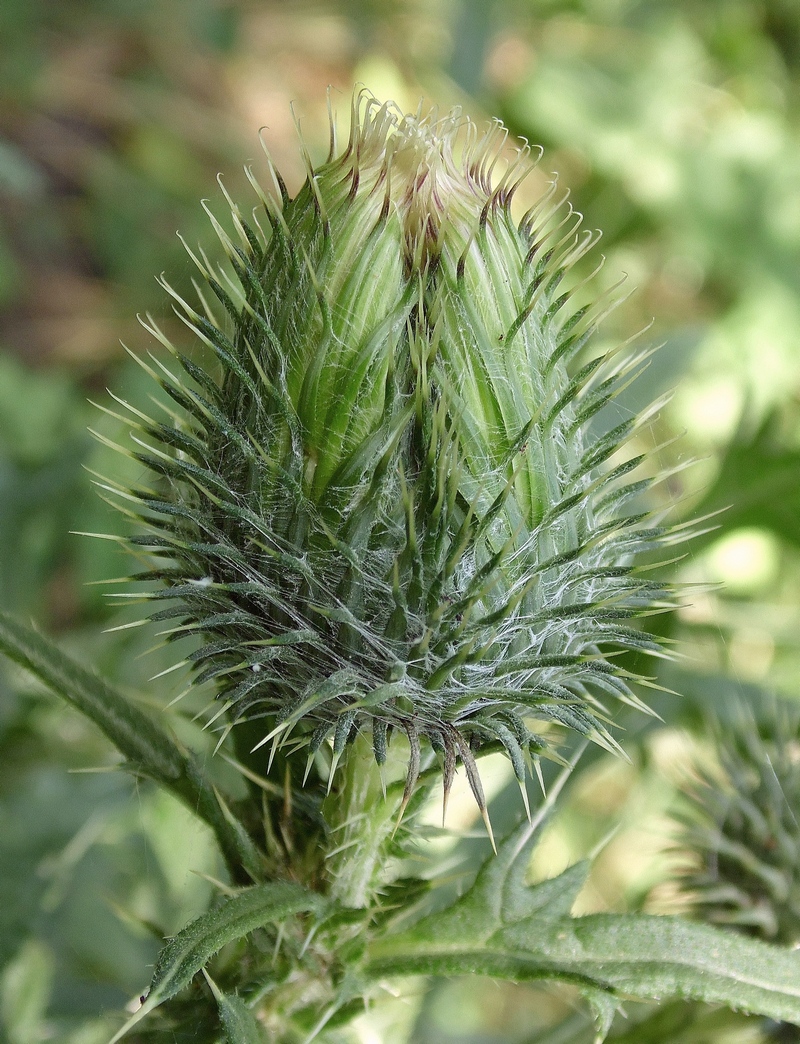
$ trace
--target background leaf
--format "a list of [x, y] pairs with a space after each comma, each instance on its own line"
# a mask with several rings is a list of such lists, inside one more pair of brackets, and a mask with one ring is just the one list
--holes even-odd
[[786, 444], [780, 433], [780, 417], [772, 413], [748, 436], [746, 431], [738, 433], [724, 454], [716, 480], [697, 508], [698, 514], [721, 512], [715, 520], [719, 530], [699, 537], [693, 545], [694, 554], [719, 537], [722, 531], [746, 527], [759, 527], [772, 531], [777, 537], [798, 548], [800, 543], [800, 450]]

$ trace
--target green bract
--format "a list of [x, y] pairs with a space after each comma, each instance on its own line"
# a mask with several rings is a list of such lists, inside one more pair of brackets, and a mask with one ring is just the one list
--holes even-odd
[[531, 168], [526, 149], [504, 162], [505, 130], [495, 123], [482, 138], [459, 113], [407, 115], [361, 91], [354, 98], [349, 142], [339, 154], [333, 133], [330, 157], [292, 199], [271, 167], [278, 194], [267, 195], [250, 176], [261, 202], [250, 224], [231, 200], [234, 239], [212, 218], [230, 264], [216, 270], [202, 253], [192, 255], [207, 286], [195, 308], [174, 294], [179, 315], [216, 362], [207, 368], [179, 352], [153, 323], [150, 328], [183, 369], [175, 373], [157, 362], [152, 372], [180, 409], [159, 421], [133, 410], [138, 459], [154, 472], [154, 488], [132, 491], [150, 534], [133, 538], [159, 561], [138, 580], [159, 580], [157, 621], [174, 620], [171, 638], [198, 637], [190, 657], [198, 682], [214, 682], [222, 702], [215, 720], [259, 730], [255, 739], [308, 770], [316, 753], [328, 754], [331, 775], [348, 742], [365, 733], [382, 764], [392, 732], [406, 734], [410, 752], [404, 799], [408, 801], [420, 770], [423, 739], [441, 756], [447, 793], [459, 758], [483, 809], [474, 751], [488, 747], [506, 750], [520, 782], [546, 743], [532, 731], [536, 721], [555, 722], [613, 748], [603, 698], [639, 703], [610, 652], [659, 649], [630, 619], [669, 602], [667, 591], [635, 569], [636, 555], [664, 541], [667, 532], [630, 506], [648, 482], [629, 478], [643, 458], [618, 455], [643, 419], [597, 423], [597, 416], [634, 374], [642, 357], [577, 359], [609, 304], [575, 308], [564, 279], [596, 237], [577, 231], [580, 217], [544, 198], [518, 221], [510, 210], [516, 188]]

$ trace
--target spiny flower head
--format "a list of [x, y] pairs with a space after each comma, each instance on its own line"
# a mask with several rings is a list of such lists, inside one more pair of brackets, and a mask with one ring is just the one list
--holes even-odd
[[613, 656], [621, 651], [660, 649], [630, 619], [669, 603], [669, 593], [636, 567], [636, 557], [670, 538], [666, 530], [630, 507], [651, 481], [630, 477], [643, 458], [618, 454], [647, 418], [595, 426], [595, 419], [638, 369], [642, 357], [594, 357], [575, 365], [609, 302], [578, 307], [564, 287], [569, 271], [596, 239], [552, 190], [519, 220], [512, 216], [511, 199], [532, 165], [525, 147], [509, 162], [502, 158], [507, 132], [496, 123], [482, 136], [458, 112], [406, 114], [361, 90], [353, 99], [349, 140], [340, 152], [332, 124], [331, 154], [292, 199], [270, 163], [276, 191], [267, 194], [249, 173], [259, 204], [249, 221], [229, 198], [233, 237], [211, 216], [228, 261], [215, 268], [203, 252], [190, 252], [204, 283], [194, 306], [172, 292], [178, 313], [215, 365], [202, 366], [173, 345], [152, 320], [147, 325], [176, 363], [147, 366], [179, 409], [154, 420], [132, 408], [137, 459], [153, 471], [153, 486], [127, 492], [149, 532], [132, 540], [158, 560], [139, 580], [158, 581], [156, 621], [170, 621], [170, 638], [193, 637], [198, 646], [188, 655], [197, 682], [215, 685], [223, 733], [257, 722], [261, 742], [308, 763], [327, 750], [333, 771], [350, 740], [367, 733], [381, 764], [393, 733], [405, 734], [410, 749], [405, 801], [415, 788], [425, 742], [441, 756], [446, 795], [460, 759], [482, 809], [485, 804], [473, 755], [478, 748], [505, 750], [521, 783], [546, 744], [535, 732], [535, 721], [556, 723], [614, 749], [604, 699], [640, 704]]
[[759, 719], [746, 707], [715, 731], [716, 771], [697, 765], [697, 781], [688, 793], [681, 816], [682, 828], [678, 842], [688, 861], [680, 881], [681, 888], [698, 917], [791, 947], [800, 943], [800, 824], [797, 817], [800, 804], [800, 712], [785, 701], [776, 702]]

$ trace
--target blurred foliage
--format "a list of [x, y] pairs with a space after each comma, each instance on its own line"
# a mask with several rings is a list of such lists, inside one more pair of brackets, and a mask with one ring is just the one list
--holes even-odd
[[[741, 697], [759, 711], [777, 693], [797, 700], [800, 660], [800, 6], [789, 0], [452, 0], [330, 0], [290, 4], [272, 0], [5, 0], [0, 7], [0, 586], [4, 607], [42, 619], [76, 654], [147, 698], [168, 702], [180, 683], [155, 691], [146, 679], [168, 663], [160, 652], [142, 657], [154, 637], [136, 629], [99, 634], [102, 627], [126, 622], [94, 585], [129, 569], [115, 543], [70, 536], [69, 530], [113, 532], [121, 523], [92, 491], [85, 468], [106, 474], [120, 465], [86, 435], [87, 422], [111, 438], [116, 424], [87, 405], [88, 397], [107, 403], [106, 386], [137, 402], [139, 377], [118, 342], [151, 349], [132, 317], [149, 309], [168, 327], [175, 322], [153, 277], [165, 269], [180, 292], [191, 276], [176, 229], [191, 243], [208, 236], [200, 196], [220, 197], [213, 179], [221, 169], [232, 194], [248, 198], [241, 164], [258, 160], [258, 127], [292, 190], [302, 181], [290, 101], [315, 156], [327, 149], [326, 86], [345, 119], [350, 85], [358, 80], [413, 107], [421, 93], [445, 106], [459, 101], [474, 118], [500, 116], [513, 132], [547, 148], [530, 192], [540, 192], [555, 169], [590, 226], [604, 230], [604, 286], [626, 271], [638, 290], [608, 319], [606, 336], [623, 340], [656, 319], [641, 339], [665, 346], [619, 410], [629, 411], [656, 392], [676, 390], [651, 432], [665, 464], [701, 459], [661, 489], [665, 508], [714, 516], [677, 569], [692, 591], [680, 615], [653, 624], [681, 645], [682, 664], [658, 669], [657, 682], [682, 695], [650, 694], [662, 720], [624, 717], [631, 766], [597, 755], [587, 758], [532, 870], [547, 877], [607, 840], [581, 901], [584, 909], [675, 908], [669, 881], [670, 809], [692, 752], [707, 750], [709, 716], [724, 720]], [[207, 884], [191, 870], [215, 874], [209, 840], [173, 801], [116, 773], [113, 752], [93, 729], [4, 665], [0, 683], [0, 998], [3, 1030], [11, 1044], [52, 1038], [89, 1044], [108, 1038], [105, 1016], [139, 994], [158, 941], [204, 907]], [[589, 1042], [591, 1029], [569, 993], [479, 982], [434, 984], [424, 996], [370, 1015], [358, 1039], [438, 1044]], [[610, 1039], [697, 1044], [780, 1040], [781, 1030], [732, 1014], [673, 1004], [656, 1012], [632, 1010]], [[511, 791], [498, 776], [492, 819], [511, 817]], [[475, 849], [468, 836], [439, 855], [458, 861]]]

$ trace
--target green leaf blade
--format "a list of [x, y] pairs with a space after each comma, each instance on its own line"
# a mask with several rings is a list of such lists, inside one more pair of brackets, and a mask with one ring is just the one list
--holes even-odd
[[624, 1000], [693, 999], [800, 1025], [800, 953], [682, 918], [641, 915], [597, 914], [574, 918], [569, 913], [586, 877], [588, 865], [579, 863], [557, 877], [530, 887], [525, 884], [525, 875], [538, 828], [525, 823], [500, 846], [498, 857], [487, 862], [470, 890], [447, 909], [427, 917], [404, 933], [377, 940], [368, 948], [364, 974], [370, 980], [403, 975], [485, 975], [517, 981], [552, 980], [575, 984], [596, 1002], [605, 996], [600, 1040], [610, 1024], [609, 1012]]
[[736, 1009], [800, 1025], [800, 953], [775, 946], [728, 931], [674, 917], [598, 914], [572, 919], [575, 959], [594, 975], [610, 984], [620, 993], [643, 998], [681, 997], [723, 1004]]
[[263, 1038], [253, 1014], [239, 998], [222, 994], [218, 999], [218, 1004], [220, 1015], [229, 1044], [263, 1044]]
[[323, 902], [320, 896], [296, 885], [279, 882], [255, 886], [241, 892], [227, 901], [222, 906], [199, 917], [170, 940], [160, 954], [147, 998], [149, 1009], [173, 996], [187, 985], [215, 953], [225, 945], [243, 937], [258, 928], [296, 914], [310, 912], [320, 908]]
[[159, 956], [149, 990], [141, 1007], [116, 1034], [109, 1044], [115, 1044], [137, 1023], [159, 1005], [184, 989], [222, 947], [244, 937], [254, 930], [298, 914], [322, 910], [325, 900], [318, 894], [291, 883], [273, 882], [244, 889], [219, 907], [198, 917], [167, 942]]
[[594, 915], [582, 918], [532, 921], [521, 928], [499, 933], [485, 943], [415, 944], [405, 948], [375, 945], [367, 969], [367, 978], [408, 975], [485, 975], [517, 981], [554, 980], [604, 992], [618, 999], [658, 1000], [677, 997], [725, 1005], [746, 1012], [800, 1025], [800, 954], [678, 918], [637, 915]]
[[252, 1012], [238, 996], [222, 993], [208, 974], [204, 972], [205, 977], [213, 993], [217, 1003], [220, 1020], [222, 1024], [228, 1044], [263, 1044], [264, 1039], [256, 1019]]

